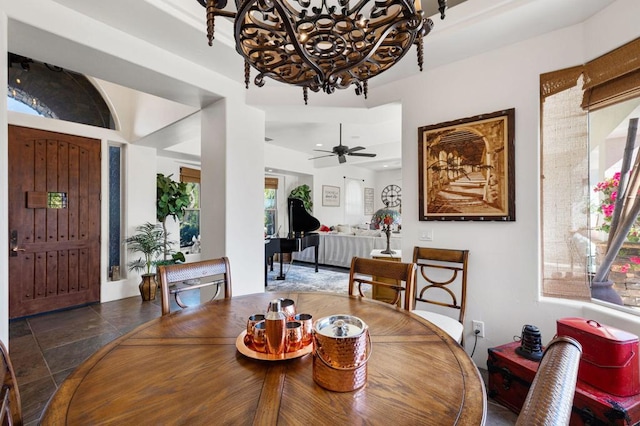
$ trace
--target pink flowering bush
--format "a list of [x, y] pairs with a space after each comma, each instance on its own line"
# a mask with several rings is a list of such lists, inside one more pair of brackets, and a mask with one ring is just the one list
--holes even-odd
[[614, 263], [611, 268], [612, 272], [618, 272], [624, 274], [631, 272], [637, 272], [640, 268], [640, 257], [633, 256], [628, 257], [629, 263]]
[[[597, 229], [608, 233], [611, 229], [611, 225], [615, 204], [618, 194], [618, 189], [620, 177], [620, 173], [616, 172], [613, 177], [604, 180], [598, 183], [594, 189], [594, 192], [602, 192], [602, 198], [597, 210], [603, 217], [603, 221]], [[640, 222], [637, 217], [634, 224], [631, 228], [627, 236], [627, 241], [632, 242], [640, 242]]]

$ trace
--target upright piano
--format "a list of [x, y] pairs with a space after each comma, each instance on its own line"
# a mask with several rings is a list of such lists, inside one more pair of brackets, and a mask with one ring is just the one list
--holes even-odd
[[320, 222], [314, 217], [309, 214], [304, 207], [302, 200], [293, 198], [288, 198], [288, 207], [289, 231], [286, 238], [273, 237], [265, 240], [265, 286], [267, 283], [267, 269], [270, 264], [273, 271], [273, 257], [277, 252], [279, 255], [279, 274], [275, 279], [284, 281], [285, 277], [283, 273], [283, 253], [289, 253], [302, 251], [310, 247], [314, 247], [315, 253], [315, 272], [318, 272], [319, 234], [311, 232], [317, 230], [320, 226]]

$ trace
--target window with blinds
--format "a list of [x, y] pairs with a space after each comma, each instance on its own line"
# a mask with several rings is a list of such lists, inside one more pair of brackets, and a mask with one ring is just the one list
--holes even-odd
[[[640, 114], [640, 38], [585, 64], [544, 74], [540, 78], [541, 118], [541, 184], [543, 280], [542, 293], [546, 296], [591, 300], [591, 283], [607, 250], [608, 241], [607, 224], [611, 218], [611, 192], [605, 193], [603, 185], [610, 184], [621, 168], [629, 119]], [[626, 308], [640, 305], [640, 290], [635, 296], [631, 283], [640, 282], [640, 245], [634, 247], [634, 235], [629, 234], [608, 275]]]

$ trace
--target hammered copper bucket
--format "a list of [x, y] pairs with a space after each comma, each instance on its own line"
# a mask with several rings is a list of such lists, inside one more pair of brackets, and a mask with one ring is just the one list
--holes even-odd
[[371, 353], [371, 343], [367, 325], [359, 318], [348, 315], [334, 315], [320, 319], [314, 324], [313, 337], [313, 378], [316, 383], [326, 389], [339, 392], [346, 392], [355, 390], [363, 386], [367, 380], [367, 362]]

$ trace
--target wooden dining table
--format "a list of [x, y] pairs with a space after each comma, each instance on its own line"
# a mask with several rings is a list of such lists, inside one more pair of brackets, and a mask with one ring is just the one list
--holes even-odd
[[[439, 425], [483, 425], [486, 417], [486, 392], [480, 373], [469, 356], [454, 340], [432, 324], [399, 308], [378, 301], [333, 293], [277, 293], [269, 292], [218, 300], [160, 317], [142, 325], [105, 346], [80, 365], [61, 385], [49, 402], [41, 418], [42, 425], [155, 424], [303, 425], [402, 424]], [[248, 316], [265, 311], [270, 300], [281, 297], [294, 299], [298, 313], [312, 314], [315, 320], [328, 316], [342, 314], [356, 316], [368, 325], [371, 342], [371, 353], [367, 363], [368, 376], [364, 387], [348, 392], [328, 391], [314, 382], [312, 369], [313, 353], [293, 359], [275, 361], [259, 360], [242, 354], [236, 347], [237, 337], [245, 330]]]

